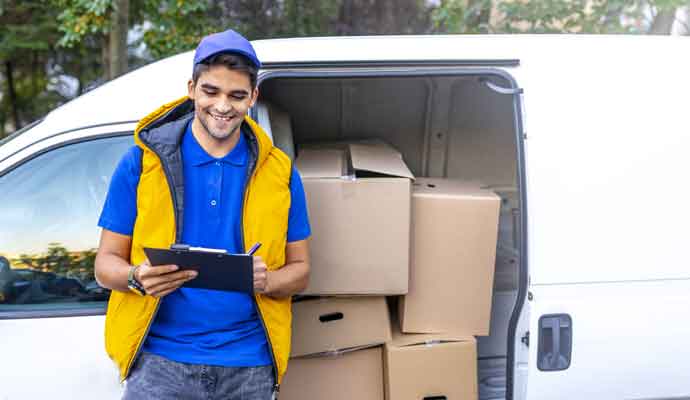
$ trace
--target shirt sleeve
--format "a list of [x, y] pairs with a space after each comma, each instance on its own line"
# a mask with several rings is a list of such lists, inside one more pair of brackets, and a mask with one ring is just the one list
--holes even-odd
[[136, 146], [133, 146], [127, 151], [118, 164], [112, 176], [104, 205], [98, 222], [98, 226], [120, 234], [131, 236], [133, 232], [134, 225], [137, 214], [137, 188], [141, 171], [142, 150]]
[[287, 238], [288, 243], [306, 239], [311, 235], [311, 230], [308, 217], [306, 198], [301, 178], [297, 170], [293, 167], [290, 181], [291, 205], [289, 212]]

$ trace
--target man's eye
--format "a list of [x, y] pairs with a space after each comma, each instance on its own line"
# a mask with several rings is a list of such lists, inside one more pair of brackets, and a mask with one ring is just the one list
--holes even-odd
[[208, 95], [212, 96], [217, 94], [217, 91], [209, 90], [204, 90], [204, 93]]
[[241, 100], [245, 99], [245, 96], [243, 95], [232, 95], [233, 98], [237, 100]]

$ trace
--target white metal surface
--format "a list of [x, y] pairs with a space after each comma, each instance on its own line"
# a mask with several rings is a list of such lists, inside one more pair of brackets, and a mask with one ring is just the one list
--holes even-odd
[[[530, 353], [526, 391], [528, 399], [653, 399], [690, 397], [690, 373], [685, 365], [690, 355], [685, 344], [690, 328], [686, 315], [690, 304], [690, 267], [685, 254], [690, 216], [683, 205], [690, 192], [685, 182], [690, 168], [690, 129], [688, 125], [686, 93], [690, 92], [688, 41], [641, 40], [610, 41], [616, 46], [598, 45], [593, 41], [575, 41], [548, 49], [539, 61], [525, 57], [517, 81], [523, 87], [527, 121], [526, 157], [529, 273], [534, 300], [530, 304]], [[538, 319], [548, 313], [566, 313], [572, 317], [572, 366], [563, 372], [542, 372], [537, 369]], [[525, 371], [523, 363], [516, 366], [517, 376]]]
[[95, 399], [104, 400], [121, 398], [122, 387], [119, 382], [117, 370], [104, 351], [104, 316], [87, 317], [51, 318], [8, 320], [0, 320], [0, 331], [2, 335], [0, 342], [0, 353], [2, 357], [0, 364], [0, 400], [47, 399]]
[[[528, 191], [529, 270], [533, 284], [618, 281], [690, 278], [690, 266], [684, 253], [690, 217], [683, 202], [690, 196], [690, 186], [684, 184], [690, 170], [690, 127], [687, 116], [687, 95], [690, 91], [690, 40], [679, 42], [619, 41], [615, 47], [597, 46], [593, 42], [575, 41], [549, 50], [548, 56], [534, 63], [524, 62], [519, 82], [524, 88], [529, 131], [526, 143]], [[661, 43], [674, 43], [685, 46], [665, 47]]]
[[[629, 282], [597, 284], [547, 285], [533, 287], [532, 314], [529, 375], [527, 388], [529, 400], [546, 400], [677, 399], [690, 397], [690, 371], [687, 367], [690, 351], [687, 340], [690, 336], [690, 324], [687, 317], [689, 307], [690, 281], [671, 281]], [[540, 372], [536, 367], [538, 316], [552, 313], [568, 313], [572, 318], [573, 346], [571, 367], [559, 372]]]

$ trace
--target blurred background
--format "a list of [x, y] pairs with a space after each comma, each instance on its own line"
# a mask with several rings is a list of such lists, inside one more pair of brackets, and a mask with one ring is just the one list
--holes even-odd
[[164, 57], [194, 48], [202, 36], [212, 32], [232, 28], [243, 33], [251, 40], [257, 39], [302, 36], [460, 33], [471, 34], [537, 33], [690, 35], [690, 0], [553, 0], [535, 1], [513, 0], [184, 0], [0, 0], [0, 139], [39, 118], [55, 107], [128, 71]]

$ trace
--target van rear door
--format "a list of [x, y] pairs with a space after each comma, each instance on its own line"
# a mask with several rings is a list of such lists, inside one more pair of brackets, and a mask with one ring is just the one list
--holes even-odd
[[518, 346], [529, 346], [528, 376], [525, 394], [527, 399], [677, 399], [690, 397], [689, 344], [690, 270], [686, 252], [690, 219], [686, 204], [690, 191], [686, 183], [690, 170], [687, 95], [690, 91], [688, 42], [667, 38], [619, 38], [566, 39], [565, 46], [552, 48], [548, 57], [525, 58], [526, 105], [528, 120], [526, 147], [530, 282], [528, 299], [529, 335], [519, 339]]

